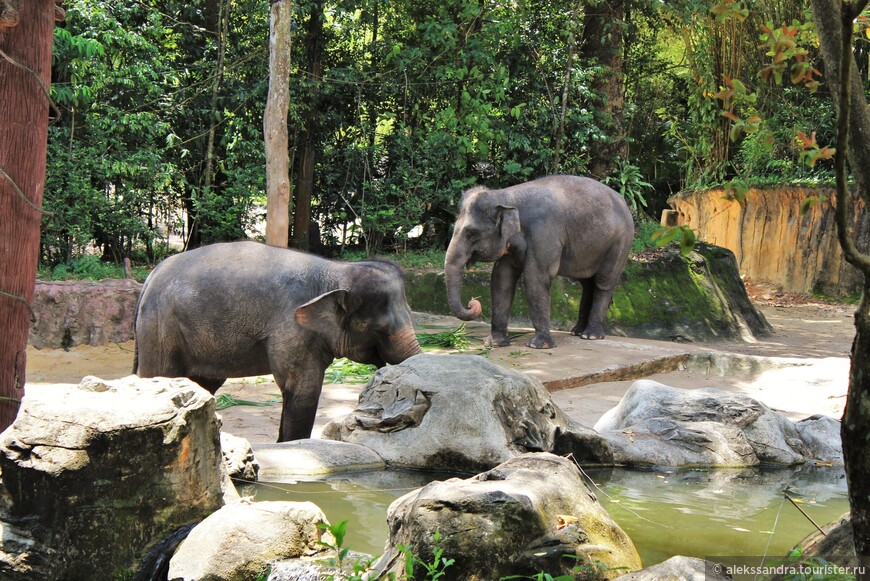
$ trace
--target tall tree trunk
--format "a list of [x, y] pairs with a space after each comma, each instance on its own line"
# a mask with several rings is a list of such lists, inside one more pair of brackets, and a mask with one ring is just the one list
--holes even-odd
[[[867, 0], [843, 3], [839, 0], [811, 0], [825, 66], [825, 76], [834, 98], [838, 121], [838, 138], [835, 164], [837, 177], [836, 219], [839, 240], [847, 260], [864, 274], [864, 291], [855, 316], [856, 335], [852, 348], [848, 394], [841, 429], [856, 554], [863, 565], [870, 567], [870, 455], [867, 448], [870, 435], [870, 255], [864, 254], [856, 247], [850, 231], [846, 163], [848, 157], [860, 196], [870, 203], [870, 141], [870, 115], [853, 54], [853, 21], [867, 4]], [[859, 580], [870, 578], [868, 573], [858, 575]]]
[[55, 0], [0, 0], [0, 101], [3, 105], [3, 112], [0, 116], [0, 431], [9, 426], [16, 416], [25, 381], [26, 348], [32, 315], [29, 305], [33, 297], [39, 251], [41, 211], [46, 168], [51, 56], [55, 13]]
[[566, 41], [567, 47], [567, 59], [564, 76], [561, 100], [561, 106], [558, 124], [554, 140], [553, 151], [553, 159], [549, 169], [549, 173], [560, 173], [560, 168], [561, 146], [564, 135], [568, 106], [568, 100], [573, 73], [576, 47], [576, 41], [575, 28], [577, 25], [581, 4], [578, 0], [574, 7], [569, 25], [568, 34]]
[[[217, 37], [217, 60], [212, 84], [209, 120], [209, 129], [207, 137], [204, 167], [200, 180], [202, 187], [199, 191], [199, 196], [206, 196], [206, 200], [212, 191], [214, 182], [214, 155], [217, 127], [221, 122], [218, 101], [222, 82], [228, 32], [230, 2], [223, 0], [217, 2], [217, 16], [215, 26]], [[203, 243], [202, 223], [192, 199], [188, 211], [189, 235], [184, 248], [198, 247]]]
[[267, 213], [266, 220], [266, 242], [272, 246], [287, 247], [289, 239], [289, 214], [290, 192], [288, 133], [287, 120], [289, 104], [289, 82], [291, 39], [292, 3], [288, 0], [275, 0], [271, 2], [270, 14], [270, 78], [268, 95], [264, 116], [264, 130], [266, 161]]
[[627, 154], [624, 123], [624, 36], [623, 29], [625, 13], [624, 0], [595, 0], [588, 5], [586, 12], [581, 51], [582, 57], [597, 64], [602, 70], [593, 77], [592, 88], [601, 98], [600, 108], [601, 121], [608, 138], [589, 142], [590, 158], [589, 174], [600, 180], [611, 173], [617, 158], [625, 158]]
[[311, 219], [311, 204], [313, 192], [318, 126], [320, 82], [323, 70], [322, 60], [323, 44], [323, 1], [313, 4], [307, 27], [306, 54], [309, 65], [308, 78], [311, 88], [309, 95], [309, 103], [304, 116], [304, 132], [301, 151], [299, 155], [298, 180], [294, 198], [293, 246], [303, 250], [309, 250], [309, 226]]

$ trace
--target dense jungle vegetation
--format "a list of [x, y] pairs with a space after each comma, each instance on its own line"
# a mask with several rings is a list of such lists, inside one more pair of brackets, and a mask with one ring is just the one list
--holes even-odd
[[[352, 247], [365, 253], [446, 246], [461, 192], [472, 185], [505, 186], [550, 173], [592, 174], [622, 192], [640, 215], [658, 216], [668, 196], [681, 189], [725, 184], [735, 192], [750, 185], [833, 182], [833, 166], [825, 146], [834, 144], [836, 127], [810, 11], [802, 0], [719, 2], [711, 0], [581, 0], [571, 3], [536, 0], [301, 0], [294, 3], [290, 120], [292, 182], [297, 204], [311, 204], [310, 230], [291, 233], [294, 245], [329, 253]], [[55, 105], [50, 131], [45, 206], [53, 214], [42, 222], [41, 262], [45, 268], [69, 269], [89, 250], [112, 262], [130, 256], [135, 263], [154, 263], [173, 249], [252, 235], [262, 221], [265, 202], [263, 114], [268, 86], [269, 1], [265, 0], [67, 0], [67, 18], [55, 32], [52, 95]], [[867, 87], [868, 45], [858, 44], [859, 68]], [[784, 41], [793, 60], [779, 68], [776, 59]]]

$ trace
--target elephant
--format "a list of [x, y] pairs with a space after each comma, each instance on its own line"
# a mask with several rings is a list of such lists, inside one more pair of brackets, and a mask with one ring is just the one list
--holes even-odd
[[337, 356], [379, 366], [397, 363], [422, 352], [414, 331], [400, 267], [388, 261], [347, 262], [333, 261], [310, 254], [249, 241], [214, 244], [178, 254], [161, 262], [146, 279], [139, 300], [134, 324], [135, 340], [134, 372], [143, 377], [187, 377], [213, 393], [229, 378], [272, 373], [284, 397], [278, 442], [310, 437], [326, 369]]
[[445, 258], [445, 278], [449, 307], [458, 318], [469, 321], [481, 316], [481, 304], [474, 298], [464, 308], [460, 296], [461, 279], [463, 268], [476, 262], [495, 262], [491, 277], [492, 312], [491, 333], [485, 342], [489, 346], [504, 346], [510, 344], [507, 326], [518, 280], [522, 274], [535, 335], [527, 344], [531, 348], [548, 349], [556, 346], [550, 332], [550, 285], [556, 274], [580, 281], [582, 289], [578, 320], [571, 333], [585, 339], [601, 339], [605, 337], [604, 320], [634, 237], [634, 222], [627, 204], [619, 193], [592, 178], [564, 175], [553, 175], [498, 190], [476, 187], [463, 193], [454, 230]]

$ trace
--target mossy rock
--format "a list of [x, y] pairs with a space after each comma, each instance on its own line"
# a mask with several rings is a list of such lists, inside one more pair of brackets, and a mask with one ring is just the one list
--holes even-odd
[[[676, 341], [742, 340], [769, 334], [772, 330], [769, 324], [750, 302], [740, 276], [734, 254], [724, 248], [699, 243], [693, 252], [684, 258], [676, 248], [654, 249], [630, 258], [615, 293], [607, 318], [608, 334]], [[447, 315], [451, 314], [447, 301], [443, 272], [413, 272], [407, 274], [406, 291], [410, 307], [416, 311]], [[576, 323], [581, 290], [579, 283], [557, 276], [551, 287], [551, 327], [568, 331]], [[464, 273], [462, 295], [466, 300], [474, 296], [480, 300], [486, 317], [491, 311], [490, 270], [479, 269]], [[511, 326], [531, 326], [527, 303], [521, 277], [513, 305], [511, 319]]]

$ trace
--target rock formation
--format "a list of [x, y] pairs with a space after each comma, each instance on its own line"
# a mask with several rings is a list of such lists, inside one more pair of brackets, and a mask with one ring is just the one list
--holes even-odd
[[668, 580], [691, 581], [724, 581], [732, 579], [732, 577], [721, 573], [716, 563], [695, 558], [680, 556], [675, 556], [656, 565], [618, 577], [615, 581], [657, 581]]
[[815, 459], [842, 464], [842, 452], [839, 440], [838, 422], [830, 418], [814, 417], [796, 424], [763, 404], [747, 396], [729, 393], [713, 388], [687, 390], [674, 388], [649, 380], [641, 380], [634, 383], [617, 406], [603, 415], [594, 428], [612, 444], [615, 463], [636, 466], [754, 466], [762, 463], [769, 464], [794, 465]]
[[229, 477], [233, 479], [248, 481], [257, 481], [260, 467], [258, 462], [254, 455], [250, 442], [246, 439], [221, 431], [220, 436], [221, 452]]
[[133, 339], [133, 322], [141, 284], [131, 279], [121, 280], [41, 282], [36, 285], [32, 307], [36, 315], [36, 320], [30, 331], [29, 344], [37, 348], [68, 348], [78, 345], [98, 345], [110, 342], [124, 342]]
[[[832, 295], [847, 295], [859, 293], [863, 284], [860, 274], [844, 260], [837, 238], [833, 205], [835, 196], [832, 189], [795, 188], [749, 189], [744, 205], [725, 199], [725, 192], [720, 189], [684, 192], [672, 197], [669, 202], [676, 216], [676, 223], [697, 230], [700, 240], [730, 249], [736, 256], [740, 272], [752, 279], [768, 281], [790, 291], [805, 293], [819, 291]], [[870, 239], [870, 219], [861, 200], [852, 199], [851, 204], [851, 220], [859, 247], [866, 247]], [[809, 196], [825, 198], [802, 215], [800, 209]]]
[[107, 382], [88, 376], [77, 386], [28, 387], [16, 420], [0, 437], [0, 522], [4, 533], [0, 546], [0, 579], [110, 579], [124, 571], [137, 570], [139, 561], [156, 542], [185, 525], [197, 522], [224, 504], [222, 494], [223, 467], [219, 443], [220, 423], [215, 413], [214, 400], [206, 391], [185, 379], [129, 379]]
[[168, 581], [198, 581], [203, 580], [242, 581], [255, 579], [266, 571], [267, 565], [279, 560], [313, 556], [326, 550], [320, 543], [335, 545], [334, 539], [317, 525], [328, 522], [321, 509], [309, 502], [283, 502], [270, 501], [253, 503], [244, 502], [226, 506], [209, 516], [195, 527], [180, 545], [170, 561]]
[[321, 437], [363, 445], [375, 451], [388, 465], [407, 468], [454, 471], [471, 473], [489, 469], [511, 458], [527, 452], [545, 451], [563, 454], [572, 453], [580, 463], [609, 464], [612, 460], [607, 443], [595, 433], [569, 420], [555, 405], [540, 381], [493, 363], [480, 356], [422, 354], [411, 358], [400, 364], [380, 369], [361, 394], [357, 408], [341, 422], [332, 422], [324, 428]]
[[484, 581], [511, 575], [532, 575], [545, 571], [553, 575], [567, 574], [582, 578], [612, 578], [641, 567], [640, 559], [629, 538], [612, 520], [587, 487], [577, 467], [567, 459], [544, 453], [532, 453], [511, 459], [489, 471], [465, 480], [456, 478], [441, 482], [434, 482], [395, 501], [388, 511], [389, 538], [386, 551], [374, 567], [377, 575], [404, 570], [404, 555], [399, 546], [410, 546], [415, 558], [423, 562], [432, 562], [435, 550], [442, 550], [443, 559], [453, 559], [454, 563], [444, 569], [445, 578]]

